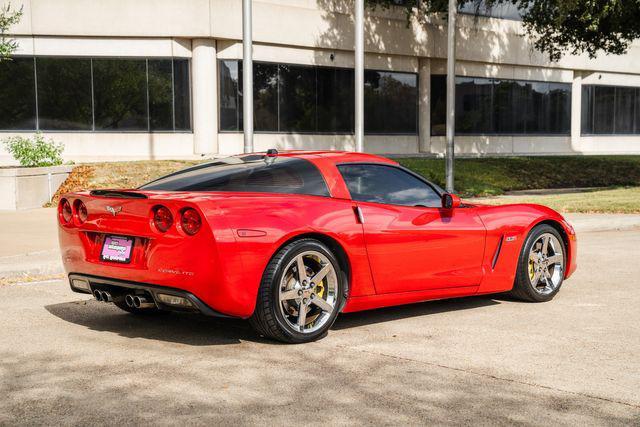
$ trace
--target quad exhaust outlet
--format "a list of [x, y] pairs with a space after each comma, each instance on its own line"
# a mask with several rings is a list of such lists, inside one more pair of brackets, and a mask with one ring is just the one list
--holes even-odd
[[140, 309], [153, 308], [155, 307], [155, 303], [149, 300], [143, 296], [129, 294], [125, 296], [125, 302], [128, 307]]
[[100, 302], [105, 302], [110, 303], [108, 302], [113, 302], [113, 297], [110, 292], [99, 290], [94, 290], [93, 294], [96, 300]]

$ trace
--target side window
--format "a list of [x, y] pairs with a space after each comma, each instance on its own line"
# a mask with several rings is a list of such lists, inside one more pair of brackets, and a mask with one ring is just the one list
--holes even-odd
[[355, 201], [360, 201], [409, 206], [441, 207], [441, 198], [438, 194], [430, 185], [401, 169], [393, 166], [364, 164], [353, 164], [351, 165], [339, 165], [338, 167], [352, 197]]

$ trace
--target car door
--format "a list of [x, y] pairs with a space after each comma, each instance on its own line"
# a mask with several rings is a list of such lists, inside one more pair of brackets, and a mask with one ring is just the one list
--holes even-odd
[[441, 208], [441, 194], [436, 188], [425, 180], [409, 171], [393, 165], [352, 163], [337, 166], [355, 203], [364, 229], [365, 241], [377, 294], [458, 287], [477, 286], [481, 282], [486, 229], [472, 206], [447, 209]]

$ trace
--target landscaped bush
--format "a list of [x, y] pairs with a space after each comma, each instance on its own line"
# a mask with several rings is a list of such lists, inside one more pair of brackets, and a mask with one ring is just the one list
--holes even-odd
[[55, 142], [50, 139], [46, 141], [41, 133], [36, 133], [32, 139], [18, 136], [7, 138], [3, 141], [4, 146], [19, 163], [25, 167], [37, 167], [61, 165], [64, 162], [61, 156], [64, 146]]

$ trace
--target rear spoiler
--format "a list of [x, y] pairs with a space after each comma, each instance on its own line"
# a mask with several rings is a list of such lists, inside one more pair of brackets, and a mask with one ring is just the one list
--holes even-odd
[[131, 191], [121, 190], [94, 190], [90, 191], [90, 196], [105, 197], [111, 198], [134, 199], [147, 199], [148, 197], [144, 194]]

